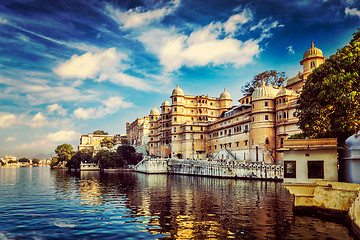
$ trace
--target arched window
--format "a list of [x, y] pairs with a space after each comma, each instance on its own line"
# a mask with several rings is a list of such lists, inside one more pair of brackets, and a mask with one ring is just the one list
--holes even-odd
[[315, 61], [311, 61], [310, 66], [310, 68], [315, 68]]
[[265, 139], [265, 144], [269, 144], [270, 143], [268, 138]]
[[177, 102], [177, 98], [175, 96], [174, 98], [174, 102]]

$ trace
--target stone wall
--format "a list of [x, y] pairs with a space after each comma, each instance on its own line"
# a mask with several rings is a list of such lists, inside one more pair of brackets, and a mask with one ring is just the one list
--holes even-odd
[[147, 158], [140, 162], [133, 170], [146, 173], [169, 173], [176, 174], [193, 175], [217, 177], [242, 178], [256, 179], [283, 180], [283, 167], [279, 165], [273, 165], [261, 163], [230, 162], [198, 160], [169, 159], [155, 159]]
[[145, 158], [137, 164], [134, 168], [134, 171], [146, 173], [152, 174], [150, 173], [168, 173], [168, 159], [159, 159]]
[[302, 210], [309, 209], [313, 211], [313, 209], [336, 216], [348, 216], [356, 233], [360, 236], [360, 184], [338, 182], [322, 181], [317, 181], [316, 184], [285, 183], [284, 186], [295, 197], [294, 202], [294, 208]]

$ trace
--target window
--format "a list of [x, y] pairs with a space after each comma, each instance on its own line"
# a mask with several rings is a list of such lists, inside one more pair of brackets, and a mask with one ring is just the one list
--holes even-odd
[[269, 119], [268, 115], [265, 115], [265, 121], [268, 121]]
[[200, 139], [203, 139], [203, 135], [200, 135]]
[[201, 127], [201, 131], [203, 131], [203, 127]]
[[191, 104], [193, 104], [193, 101], [191, 101]]
[[151, 134], [153, 134], [153, 131], [151, 131]]
[[245, 125], [245, 131], [248, 131], [248, 125]]
[[296, 161], [284, 161], [284, 177], [287, 178], [296, 178]]
[[252, 145], [254, 145], [254, 139], [252, 139]]
[[231, 135], [231, 129], [229, 129], [228, 132], [229, 135]]
[[209, 151], [211, 151], [211, 146], [209, 146]]
[[215, 144], [214, 147], [215, 151], [217, 148], [217, 146]]
[[249, 102], [249, 98], [246, 99], [246, 104], [250, 103]]
[[285, 111], [283, 114], [283, 115], [284, 120], [287, 116]]
[[265, 140], [265, 144], [270, 144], [269, 139], [267, 137]]
[[193, 127], [191, 125], [190, 130], [193, 130]]
[[323, 161], [308, 161], [308, 178], [324, 178], [324, 170]]
[[254, 108], [254, 104], [252, 104], [252, 108]]
[[315, 61], [312, 61], [310, 64], [310, 68], [315, 68]]
[[248, 140], [245, 140], [244, 143], [246, 147], [248, 144]]
[[265, 107], [268, 107], [268, 102], [266, 100], [265, 104]]
[[231, 148], [232, 144], [233, 143], [229, 143], [229, 148]]
[[236, 147], [239, 147], [239, 142], [236, 142]]
[[227, 134], [227, 130], [225, 130], [224, 132], [225, 136]]
[[174, 98], [174, 102], [177, 102], [177, 98], [175, 96]]
[[281, 119], [282, 118], [282, 114], [280, 113], [279, 112], [278, 118]]
[[283, 147], [284, 138], [281, 138], [280, 141], [280, 146]]
[[177, 110], [176, 106], [174, 109], [175, 113]]
[[174, 127], [174, 132], [176, 132], [176, 127]]
[[153, 141], [153, 138], [151, 138], [151, 141]]
[[254, 122], [255, 121], [253, 116], [252, 121]]
[[175, 116], [174, 119], [175, 123], [177, 120], [177, 118]]
[[150, 144], [151, 147], [153, 147], [153, 144]]

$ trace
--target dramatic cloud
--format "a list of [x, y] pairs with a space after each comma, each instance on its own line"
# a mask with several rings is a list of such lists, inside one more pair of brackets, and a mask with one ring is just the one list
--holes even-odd
[[345, 10], [345, 14], [348, 15], [356, 16], [360, 17], [360, 10], [356, 9], [357, 8], [352, 8], [346, 7]]
[[10, 136], [6, 138], [5, 141], [5, 142], [9, 142], [16, 141], [16, 137], [15, 137]]
[[48, 124], [48, 118], [45, 116], [40, 112], [38, 112], [30, 121], [25, 124], [28, 125], [33, 128], [36, 128], [41, 127]]
[[174, 12], [178, 7], [180, 3], [180, 0], [174, 0], [164, 7], [159, 9], [151, 10], [145, 10], [141, 7], [139, 7], [125, 11], [113, 8], [111, 5], [107, 5], [106, 8], [107, 14], [124, 28], [132, 28], [141, 26], [149, 24], [152, 22], [160, 20], [166, 16]]
[[102, 52], [94, 53], [88, 52], [80, 56], [76, 55], [72, 55], [71, 59], [60, 65], [53, 71], [64, 78], [78, 78], [82, 79], [91, 78], [96, 78], [101, 75], [102, 72], [115, 71], [116, 66], [120, 64], [122, 59], [126, 59], [127, 57], [124, 53], [117, 52], [115, 48], [111, 48]]
[[124, 66], [126, 65], [121, 62], [126, 59], [127, 55], [117, 51], [114, 47], [101, 52], [95, 53], [88, 52], [80, 56], [76, 55], [72, 55], [71, 59], [61, 64], [53, 70], [63, 78], [72, 78], [85, 79], [89, 78], [93, 79], [98, 82], [102, 82], [108, 80], [114, 83], [134, 88], [134, 89], [144, 91], [155, 91], [157, 90], [146, 81], [146, 80], [126, 74], [122, 71], [130, 67]]
[[57, 132], [48, 134], [47, 139], [52, 142], [56, 142], [56, 143], [72, 141], [80, 138], [81, 134], [72, 130], [68, 131], [62, 130]]
[[109, 114], [113, 114], [121, 108], [127, 108], [133, 105], [132, 104], [132, 103], [124, 101], [122, 97], [110, 97], [110, 98], [104, 101], [103, 102], [103, 106], [90, 108], [84, 109], [86, 108], [78, 108], [73, 112], [75, 117], [79, 119], [94, 119], [101, 118]]
[[293, 46], [289, 46], [285, 49], [288, 49], [288, 51], [290, 54], [294, 54], [296, 52], [293, 50]]
[[59, 105], [60, 104], [54, 103], [56, 104], [49, 105], [46, 107], [48, 112], [48, 113], [53, 114], [56, 112], [57, 112], [57, 114], [62, 116], [66, 116], [67, 112], [67, 110], [66, 110]]
[[245, 9], [242, 13], [234, 15], [229, 18], [227, 22], [224, 23], [224, 29], [227, 35], [228, 34], [234, 34], [236, 31], [239, 25], [240, 24], [244, 24], [251, 20], [252, 20], [252, 15], [251, 10], [247, 9]]
[[17, 119], [15, 115], [10, 113], [2, 112], [0, 112], [0, 128], [5, 128], [9, 127], [17, 122]]
[[218, 65], [221, 64], [232, 64], [237, 67], [245, 65], [252, 62], [254, 57], [261, 51], [258, 41], [251, 39], [244, 42], [233, 38], [221, 38], [222, 32], [222, 26], [220, 23], [214, 24], [212, 23], [202, 29], [195, 31], [188, 36], [158, 29], [144, 33], [139, 38], [147, 47], [150, 50], [157, 54], [160, 60], [160, 63], [164, 66], [166, 71], [174, 71], [185, 65], [190, 67], [197, 66], [204, 66], [210, 64]]

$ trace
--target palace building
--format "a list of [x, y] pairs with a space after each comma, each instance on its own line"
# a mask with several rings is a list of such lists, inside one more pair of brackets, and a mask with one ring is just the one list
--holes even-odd
[[295, 115], [297, 100], [308, 75], [325, 60], [321, 50], [315, 47], [312, 42], [311, 48], [306, 51], [300, 63], [303, 67], [303, 72], [299, 72], [296, 76], [287, 80], [286, 86], [282, 87], [267, 86], [263, 84], [253, 92], [251, 96], [246, 96], [238, 100], [238, 104], [232, 105], [231, 95], [225, 90], [217, 97], [211, 97], [203, 95], [197, 96], [185, 95], [179, 84], [171, 93], [171, 104], [167, 99], [162, 103], [159, 110], [154, 106], [149, 115], [135, 120], [132, 124], [127, 123], [127, 132], [130, 143], [136, 147], [145, 149], [147, 154], [164, 157], [176, 157], [186, 159], [202, 159], [237, 160], [272, 163], [282, 163], [282, 154], [275, 151], [283, 146], [283, 141], [292, 135], [301, 132], [297, 125], [298, 120]]

